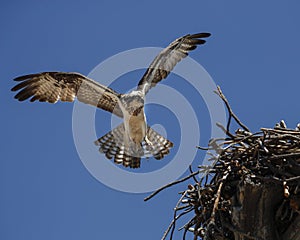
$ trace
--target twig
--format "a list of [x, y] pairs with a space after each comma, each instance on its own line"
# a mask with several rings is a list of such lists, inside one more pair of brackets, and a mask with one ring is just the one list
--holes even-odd
[[[194, 173], [192, 169], [192, 167], [190, 164], [189, 168], [190, 174], [193, 174]], [[196, 184], [197, 182], [198, 184], [198, 181], [195, 176], [192, 176]]]
[[228, 136], [231, 138], [234, 138], [234, 135], [230, 133], [229, 128], [228, 126], [226, 130], [223, 125], [217, 122], [216, 125], [218, 127]]
[[[222, 92], [220, 86], [217, 86], [217, 91], [215, 91], [220, 97], [224, 102], [226, 106], [230, 116], [235, 119], [236, 122], [245, 130], [249, 132], [250, 132], [249, 128], [241, 122], [238, 118], [234, 113], [231, 108], [228, 101]], [[230, 120], [229, 118], [227, 125], [227, 130], [229, 133]]]
[[226, 171], [224, 176], [222, 178], [219, 185], [216, 195], [216, 199], [215, 199], [211, 215], [211, 219], [209, 225], [210, 223], [215, 224], [215, 215], [219, 202], [221, 196], [221, 192], [224, 182], [226, 179], [228, 177], [230, 169], [228, 169], [229, 171]]
[[295, 157], [300, 157], [300, 152], [296, 152], [298, 153], [291, 153], [278, 155], [266, 157], [265, 158], [269, 160], [273, 160], [286, 158]]
[[197, 175], [197, 174], [205, 172], [205, 170], [199, 170], [193, 173], [188, 176], [178, 180], [170, 183], [160, 188], [149, 195], [148, 197], [144, 198], [144, 201], [147, 201], [156, 195], [163, 190], [177, 184], [185, 181]]

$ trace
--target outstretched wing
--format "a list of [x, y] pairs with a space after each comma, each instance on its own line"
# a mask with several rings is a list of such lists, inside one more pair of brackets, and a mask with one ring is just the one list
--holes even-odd
[[37, 100], [43, 102], [55, 103], [60, 100], [66, 102], [73, 102], [75, 98], [84, 103], [89, 104], [113, 113], [122, 118], [122, 112], [118, 104], [118, 99], [120, 94], [111, 89], [96, 82], [78, 73], [52, 72], [45, 72], [41, 73], [33, 74], [18, 77], [13, 80], [21, 82], [11, 89], [13, 91], [19, 91], [14, 97], [20, 101], [23, 101], [29, 98], [32, 103]]
[[145, 94], [160, 81], [168, 76], [177, 63], [187, 56], [189, 51], [193, 50], [198, 46], [196, 45], [204, 44], [206, 41], [201, 38], [206, 38], [210, 36], [210, 33], [199, 33], [191, 35], [189, 34], [177, 39], [171, 43], [168, 47], [161, 51], [159, 54], [150, 65], [149, 67], [138, 84], [137, 90], [142, 90]]

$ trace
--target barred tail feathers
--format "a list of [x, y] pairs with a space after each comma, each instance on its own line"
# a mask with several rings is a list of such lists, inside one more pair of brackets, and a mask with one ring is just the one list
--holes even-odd
[[136, 168], [140, 168], [140, 162], [141, 158], [144, 154], [143, 151], [142, 146], [138, 146], [137, 144], [131, 143], [125, 145], [124, 136], [125, 131], [124, 124], [121, 124], [94, 142], [99, 147], [99, 151], [105, 154], [108, 159], [114, 159], [115, 164], [121, 164], [125, 167]]
[[94, 142], [99, 147], [99, 151], [104, 154], [109, 159], [114, 159], [115, 164], [121, 164], [125, 167], [136, 168], [140, 168], [141, 162], [141, 157], [145, 156], [147, 158], [151, 156], [158, 160], [162, 159], [168, 154], [170, 150], [173, 146], [173, 143], [164, 137], [148, 126], [147, 129], [147, 139], [141, 144], [137, 144], [133, 142], [126, 143], [124, 136], [125, 132], [124, 124], [121, 124]]
[[170, 150], [173, 146], [173, 143], [157, 132], [149, 126], [148, 125], [147, 134], [147, 138], [150, 143], [147, 143], [147, 141], [145, 141], [145, 148], [147, 151], [145, 152], [153, 156], [155, 159], [160, 160], [164, 158], [168, 153], [169, 155]]

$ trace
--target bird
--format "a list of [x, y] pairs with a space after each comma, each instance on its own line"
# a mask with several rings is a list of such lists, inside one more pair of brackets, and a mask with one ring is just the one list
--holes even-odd
[[158, 160], [163, 159], [170, 151], [174, 144], [149, 126], [147, 122], [144, 109], [145, 105], [145, 97], [149, 90], [162, 80], [166, 78], [173, 69], [177, 63], [187, 56], [190, 52], [206, 42], [205, 38], [210, 37], [211, 33], [203, 32], [202, 33], [188, 34], [174, 40], [156, 56], [138, 83], [136, 89], [128, 93], [119, 93], [107, 86], [101, 84], [88, 77], [76, 72], [44, 72], [20, 76], [15, 78], [14, 81], [20, 82], [10, 90], [17, 91], [15, 99], [22, 101], [30, 99], [30, 102], [38, 101], [42, 102], [55, 103], [59, 101], [66, 102], [73, 102], [77, 96], [78, 101], [79, 101], [107, 111], [123, 119], [123, 122], [115, 128], [95, 141], [101, 153], [105, 154], [106, 158], [114, 160], [114, 163], [122, 165], [125, 167], [136, 168], [141, 168], [141, 158], [151, 156]]

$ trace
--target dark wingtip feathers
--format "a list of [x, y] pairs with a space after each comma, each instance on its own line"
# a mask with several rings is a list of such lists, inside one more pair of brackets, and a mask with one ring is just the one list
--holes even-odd
[[211, 33], [203, 32], [204, 33], [199, 33], [190, 35], [190, 38], [207, 38], [211, 36]]
[[17, 91], [17, 86], [15, 86], [11, 88], [11, 91]]
[[34, 77], [39, 75], [41, 74], [27, 74], [29, 75], [25, 75], [19, 76], [13, 79], [15, 81], [23, 81]]
[[206, 43], [206, 40], [202, 39], [203, 38], [207, 38], [211, 36], [211, 35], [212, 34], [208, 33], [203, 32], [205, 33], [201, 33], [193, 34], [188, 36], [189, 40], [194, 42], [194, 44], [199, 45]]

